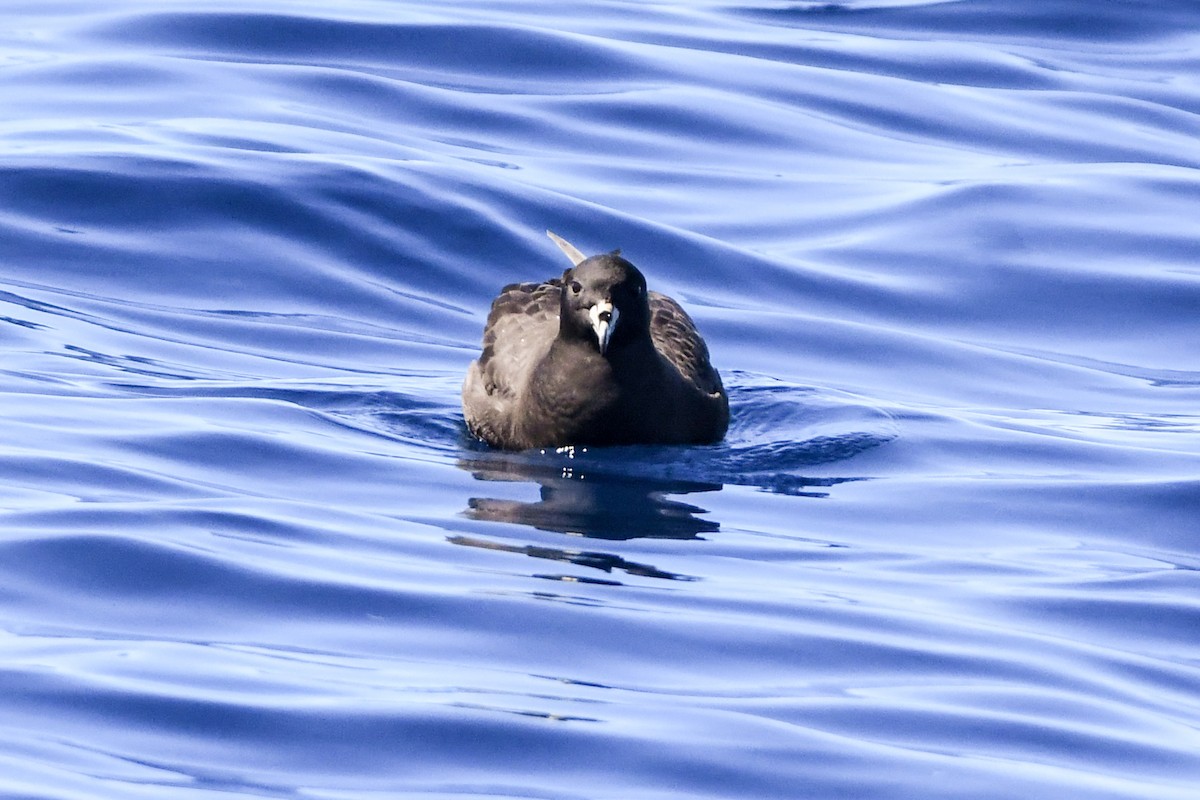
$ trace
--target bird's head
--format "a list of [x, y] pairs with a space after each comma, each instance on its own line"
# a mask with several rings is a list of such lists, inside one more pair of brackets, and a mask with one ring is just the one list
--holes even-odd
[[560, 313], [560, 330], [569, 337], [589, 339], [603, 356], [638, 336], [649, 334], [649, 309], [645, 277], [633, 264], [616, 254], [605, 254], [587, 258], [563, 274]]

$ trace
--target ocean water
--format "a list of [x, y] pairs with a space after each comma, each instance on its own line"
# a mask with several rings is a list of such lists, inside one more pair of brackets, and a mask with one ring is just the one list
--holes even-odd
[[[0, 797], [45, 800], [109, 798], [638, 798], [1093, 799], [1192, 800], [1200, 783], [1200, 6], [1190, 2], [1039, 0], [628, 3], [142, 0], [9, 2], [0, 38]], [[469, 440], [457, 397], [492, 298], [503, 284], [557, 275], [567, 264], [543, 232], [549, 227], [590, 253], [618, 248], [695, 316], [731, 392], [732, 431], [721, 445], [498, 454]]]

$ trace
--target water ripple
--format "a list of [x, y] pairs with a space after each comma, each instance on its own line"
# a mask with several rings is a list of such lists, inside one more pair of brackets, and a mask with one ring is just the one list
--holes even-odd
[[[774, 798], [813, 797], [1191, 800], [1200, 768], [1200, 654], [1196, 649], [1200, 450], [1196, 201], [1200, 197], [1195, 13], [1185, 4], [875, 0], [637, 5], [354, 0], [337, 6], [257, 0], [236, 8], [141, 0], [110, 8], [66, 0], [12, 6], [0, 39], [0, 409], [0, 795], [16, 797], [269, 797]], [[718, 445], [496, 453], [469, 439], [457, 397], [490, 301], [504, 284], [561, 274], [546, 227], [593, 251], [621, 250], [693, 314], [731, 391], [731, 432]]]

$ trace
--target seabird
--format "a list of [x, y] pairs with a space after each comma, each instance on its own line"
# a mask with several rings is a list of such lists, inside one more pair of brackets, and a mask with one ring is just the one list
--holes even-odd
[[720, 441], [729, 426], [728, 399], [717, 370], [711, 366], [707, 347], [688, 314], [670, 297], [648, 290], [644, 275], [618, 251], [589, 257], [550, 231], [546, 232], [575, 264], [558, 279], [507, 285], [494, 300], [485, 326], [480, 357], [470, 364], [462, 391], [463, 414], [471, 434], [490, 445], [507, 450], [583, 445], [666, 444], [702, 444]]

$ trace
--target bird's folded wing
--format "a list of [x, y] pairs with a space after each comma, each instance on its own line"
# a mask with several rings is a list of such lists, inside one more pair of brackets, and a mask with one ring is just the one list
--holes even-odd
[[678, 303], [668, 296], [652, 291], [649, 295], [651, 314], [651, 336], [656, 349], [678, 370], [682, 378], [704, 392], [710, 394], [721, 390], [721, 383], [717, 372], [711, 365], [707, 347], [691, 318]]
[[558, 333], [561, 281], [555, 279], [547, 282], [514, 284], [505, 287], [493, 302], [484, 331], [482, 353], [479, 359], [479, 367], [489, 395], [518, 396]]

